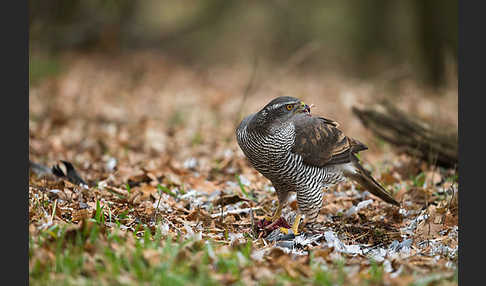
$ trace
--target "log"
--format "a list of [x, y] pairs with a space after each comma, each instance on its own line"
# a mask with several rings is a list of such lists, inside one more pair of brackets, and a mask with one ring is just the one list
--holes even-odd
[[352, 107], [352, 112], [358, 117], [365, 127], [371, 130], [374, 134], [409, 154], [431, 163], [447, 168], [456, 168], [458, 164], [458, 137], [457, 128], [450, 126], [440, 126], [408, 114], [398, 109], [390, 101], [384, 101], [374, 106], [365, 108]]

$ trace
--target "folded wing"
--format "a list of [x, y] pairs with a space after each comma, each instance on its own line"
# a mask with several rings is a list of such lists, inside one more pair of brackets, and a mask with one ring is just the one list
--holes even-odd
[[293, 152], [302, 156], [304, 163], [313, 166], [323, 167], [335, 164], [339, 164], [352, 163], [353, 168], [345, 170], [345, 175], [350, 177], [373, 194], [387, 202], [397, 206], [400, 205], [383, 186], [382, 186], [371, 176], [370, 172], [364, 169], [355, 155], [358, 152], [368, 149], [366, 146], [357, 140], [346, 136], [339, 130], [337, 122], [320, 117], [312, 117], [305, 115], [295, 117], [295, 132], [296, 136], [292, 151]]
[[338, 128], [338, 122], [321, 117], [313, 117], [303, 114], [296, 117], [294, 122], [296, 138], [291, 152], [301, 155], [304, 163], [313, 166], [323, 167], [327, 165], [340, 164], [351, 162], [351, 155], [360, 151], [369, 149], [359, 141], [346, 136]]

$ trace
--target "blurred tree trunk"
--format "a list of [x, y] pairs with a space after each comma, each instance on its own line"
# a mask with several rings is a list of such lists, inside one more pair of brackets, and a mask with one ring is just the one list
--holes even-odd
[[56, 52], [63, 49], [83, 49], [102, 48], [115, 49], [119, 48], [122, 35], [127, 24], [131, 22], [137, 7], [137, 2], [129, 0], [109, 1], [82, 1], [78, 0], [66, 1], [62, 0], [40, 1], [35, 1], [29, 0], [29, 32], [30, 42], [41, 43], [42, 47], [51, 52]]
[[158, 47], [170, 45], [174, 45], [174, 42], [185, 37], [193, 33], [209, 27], [214, 27], [221, 23], [224, 18], [224, 13], [235, 4], [235, 1], [221, 0], [206, 1], [204, 6], [197, 14], [182, 25], [175, 29], [167, 33], [160, 35], [160, 37], [156, 39], [148, 41], [150, 46], [158, 46]]
[[439, 87], [445, 83], [445, 66], [446, 52], [449, 51], [457, 56], [457, 30], [458, 20], [457, 0], [444, 1], [434, 0], [416, 0], [414, 1], [418, 16], [418, 23], [417, 27], [418, 41], [422, 53], [421, 58], [423, 62], [424, 66], [423, 76], [426, 82], [435, 87]]
[[353, 4], [354, 8], [351, 11], [359, 21], [360, 25], [356, 29], [354, 36], [356, 43], [353, 47], [355, 63], [360, 76], [363, 77], [372, 76], [378, 71], [383, 69], [376, 60], [392, 56], [394, 51], [390, 48], [388, 33], [388, 26], [389, 26], [387, 14], [390, 14], [390, 1], [384, 0], [369, 0], [367, 1], [358, 1]]

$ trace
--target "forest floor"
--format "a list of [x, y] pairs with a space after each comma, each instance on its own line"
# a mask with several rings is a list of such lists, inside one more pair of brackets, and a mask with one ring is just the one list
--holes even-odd
[[[458, 249], [458, 173], [409, 156], [371, 134], [351, 112], [351, 107], [370, 104], [384, 97], [392, 98], [401, 109], [425, 119], [431, 119], [457, 127], [457, 84], [438, 91], [425, 90], [406, 78], [389, 87], [387, 79], [370, 82], [329, 74], [298, 73], [285, 66], [263, 70], [249, 66], [191, 67], [171, 62], [163, 55], [146, 52], [119, 56], [66, 54], [59, 59], [49, 75], [31, 78], [29, 102], [29, 159], [33, 162], [50, 168], [61, 160], [69, 161], [88, 186], [85, 188], [49, 174], [42, 174], [42, 167], [31, 172], [29, 182], [29, 279], [32, 285], [74, 284], [79, 285], [200, 285], [300, 285], [305, 284], [336, 285], [457, 285]], [[271, 183], [250, 166], [236, 143], [234, 129], [244, 116], [257, 111], [273, 98], [281, 95], [296, 96], [313, 105], [312, 113], [338, 121], [344, 133], [365, 143], [370, 149], [360, 154], [364, 165], [402, 203], [399, 209], [380, 200], [351, 182], [345, 182], [326, 191], [319, 219], [323, 226], [320, 233], [302, 233], [296, 237], [262, 229], [261, 220], [275, 210], [277, 198]], [[293, 196], [282, 214], [291, 224], [298, 204]]]

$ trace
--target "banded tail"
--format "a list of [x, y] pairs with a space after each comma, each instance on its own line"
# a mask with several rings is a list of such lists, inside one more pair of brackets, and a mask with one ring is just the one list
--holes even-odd
[[368, 191], [373, 194], [377, 196], [386, 202], [398, 206], [401, 204], [397, 202], [386, 189], [382, 186], [372, 177], [370, 172], [364, 169], [362, 165], [359, 162], [357, 158], [353, 154], [351, 163], [353, 167], [351, 172], [348, 168], [344, 174], [349, 177], [358, 183]]

